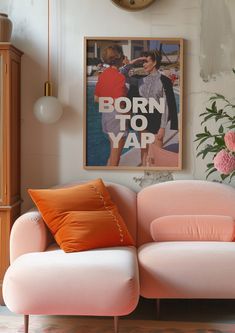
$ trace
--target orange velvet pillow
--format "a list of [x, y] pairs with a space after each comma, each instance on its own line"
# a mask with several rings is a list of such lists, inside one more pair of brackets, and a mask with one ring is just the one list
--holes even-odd
[[71, 187], [56, 189], [44, 189], [38, 190], [28, 189], [29, 193], [41, 213], [43, 218], [53, 235], [59, 246], [66, 252], [74, 252], [105, 247], [134, 245], [133, 239], [129, 233], [126, 226], [115, 205], [112, 201], [109, 193], [101, 179], [98, 179], [87, 183]]

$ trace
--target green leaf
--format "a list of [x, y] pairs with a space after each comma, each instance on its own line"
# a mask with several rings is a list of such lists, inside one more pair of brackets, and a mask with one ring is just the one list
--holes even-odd
[[200, 134], [196, 134], [196, 138], [197, 137], [194, 141], [195, 142], [201, 140], [201, 139], [206, 137], [209, 138], [209, 136], [207, 134], [203, 133], [198, 133]]
[[204, 112], [199, 115], [200, 117], [208, 114], [208, 112]]
[[202, 155], [202, 159], [204, 159], [207, 154], [210, 153], [218, 153], [221, 149], [221, 147], [217, 145], [213, 146], [215, 145], [206, 145], [206, 147], [199, 152], [196, 156], [198, 157], [198, 156]]
[[212, 151], [210, 148], [211, 147], [206, 147], [202, 152], [202, 159], [204, 159], [208, 153]]
[[[206, 172], [210, 171], [210, 169], [214, 168], [214, 163], [211, 163], [207, 164], [208, 168], [207, 166]], [[208, 167], [208, 165], [209, 165], [209, 166]]]
[[219, 98], [225, 99], [225, 96], [224, 96], [220, 94], [216, 93], [215, 95]]
[[201, 138], [207, 136], [209, 136], [205, 133], [200, 133], [196, 134], [196, 136], [197, 138]]
[[202, 143], [209, 139], [209, 137], [206, 137], [202, 139], [201, 140], [197, 146], [196, 149], [197, 150]]
[[220, 132], [218, 133], [223, 133], [224, 131], [223, 125], [221, 124], [218, 131]]
[[232, 104], [230, 103], [227, 104], [226, 105], [225, 103], [224, 108], [231, 107], [232, 107]]
[[219, 146], [222, 148], [226, 146], [225, 145], [223, 137], [218, 137], [218, 136], [214, 138], [214, 142]]
[[207, 148], [202, 149], [196, 156], [197, 157], [199, 157], [201, 155], [202, 155], [202, 159], [206, 158], [204, 157], [211, 151]]
[[211, 134], [207, 128], [207, 126], [204, 127], [204, 132], [211, 136]]
[[207, 174], [206, 179], [210, 176], [209, 175], [217, 171], [217, 170], [218, 169], [214, 168]]
[[210, 101], [218, 99], [225, 99], [225, 96], [221, 95], [222, 94], [215, 93], [215, 96], [210, 97], [209, 100]]
[[230, 176], [229, 183], [235, 175], [235, 171], [234, 170]]
[[221, 179], [224, 180], [229, 177], [229, 174], [221, 174]]
[[212, 113], [214, 113], [214, 110], [209, 108], [206, 108], [207, 112], [205, 112], [205, 114]]
[[218, 99], [218, 97], [216, 96], [211, 96], [209, 99], [209, 101], [213, 101]]
[[211, 114], [207, 115], [201, 123], [201, 125], [204, 123], [209, 119], [213, 117], [215, 117], [215, 115], [214, 114]]
[[215, 100], [212, 104], [212, 108], [213, 112], [217, 113], [217, 109], [216, 102]]
[[217, 152], [221, 150], [221, 147], [219, 145], [215, 145], [211, 147], [210, 146], [210, 151], [213, 152]]
[[197, 153], [196, 157], [198, 157], [203, 154], [203, 151], [199, 151], [201, 152]]

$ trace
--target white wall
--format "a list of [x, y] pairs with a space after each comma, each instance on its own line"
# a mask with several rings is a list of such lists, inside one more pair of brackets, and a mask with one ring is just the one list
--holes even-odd
[[[140, 189], [133, 178], [143, 176], [143, 172], [125, 171], [88, 171], [83, 169], [83, 81], [83, 36], [100, 36], [181, 37], [186, 40], [184, 68], [185, 72], [184, 91], [184, 122], [183, 145], [184, 171], [173, 173], [175, 179], [205, 179], [205, 166], [206, 162], [196, 158], [194, 141], [195, 135], [200, 129], [200, 122], [199, 115], [203, 110], [211, 93], [216, 92], [224, 93], [229, 97], [235, 97], [234, 90], [235, 78], [229, 68], [212, 72], [213, 68], [207, 71], [208, 75], [218, 74], [208, 82], [204, 82], [200, 76], [200, 71], [205, 69], [205, 61], [202, 60], [215, 55], [211, 38], [214, 34], [212, 22], [207, 29], [205, 12], [210, 4], [211, 0], [189, 0], [158, 0], [150, 7], [143, 11], [131, 13], [120, 9], [113, 5], [110, 0], [51, 0], [53, 9], [52, 19], [53, 31], [53, 80], [58, 83], [58, 96], [64, 106], [64, 113], [62, 119], [55, 125], [42, 125], [34, 118], [32, 110], [34, 101], [43, 94], [43, 84], [46, 80], [47, 66], [47, 0], [0, 0], [0, 12], [7, 12], [15, 25], [11, 42], [25, 53], [22, 59], [22, 192], [25, 209], [32, 205], [25, 190], [30, 187], [35, 188], [45, 187], [78, 179], [88, 179], [99, 177], [126, 185], [136, 190]], [[223, 12], [216, 18], [215, 23], [220, 25], [224, 18], [228, 19], [228, 12], [233, 12], [234, 0], [212, 0], [215, 6], [223, 6], [226, 16]], [[229, 17], [231, 21], [229, 34], [235, 28], [235, 15]], [[209, 51], [206, 42], [205, 35], [208, 39]], [[211, 54], [200, 54], [201, 50]], [[229, 48], [225, 46], [225, 51], [229, 52]]]

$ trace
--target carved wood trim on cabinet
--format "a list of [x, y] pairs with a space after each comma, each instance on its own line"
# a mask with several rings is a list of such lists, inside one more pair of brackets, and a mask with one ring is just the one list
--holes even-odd
[[22, 52], [9, 43], [0, 43], [0, 303], [2, 303], [2, 283], [5, 272], [9, 264], [9, 240], [11, 228], [15, 220], [20, 215], [20, 128], [20, 68]]

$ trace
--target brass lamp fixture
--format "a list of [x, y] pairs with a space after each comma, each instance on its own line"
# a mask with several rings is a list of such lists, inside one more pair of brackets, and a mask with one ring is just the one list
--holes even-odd
[[47, 65], [48, 73], [47, 81], [44, 84], [44, 96], [39, 98], [35, 103], [34, 106], [34, 114], [37, 119], [41, 122], [47, 124], [51, 124], [56, 122], [61, 118], [63, 111], [62, 107], [58, 99], [52, 95], [51, 69], [50, 64], [50, 0], [48, 0], [48, 53], [47, 57], [48, 63]]
[[119, 7], [126, 10], [132, 11], [136, 11], [141, 10], [147, 7], [152, 4], [155, 0], [112, 0], [113, 3]]

